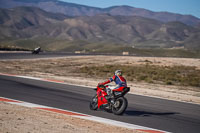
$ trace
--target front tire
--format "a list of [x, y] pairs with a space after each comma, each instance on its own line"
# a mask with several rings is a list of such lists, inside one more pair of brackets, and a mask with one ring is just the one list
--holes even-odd
[[121, 97], [117, 99], [116, 99], [115, 103], [112, 107], [112, 112], [116, 115], [122, 115], [125, 111], [128, 105], [128, 102], [126, 98], [125, 97]]
[[97, 95], [95, 95], [92, 99], [89, 106], [91, 110], [97, 110], [98, 106], [98, 102]]

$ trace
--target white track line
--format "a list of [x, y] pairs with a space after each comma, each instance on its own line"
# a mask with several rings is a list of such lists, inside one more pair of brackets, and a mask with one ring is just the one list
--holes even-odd
[[89, 120], [106, 124], [109, 124], [115, 126], [131, 129], [135, 130], [142, 131], [150, 133], [170, 133], [168, 132], [151, 128], [146, 127], [133, 124], [122, 122], [105, 118], [93, 116], [91, 115], [80, 113], [72, 111], [60, 109], [52, 107], [46, 106], [41, 105], [27, 102], [17, 100], [8, 98], [0, 97], [0, 101], [2, 101], [8, 103], [17, 105], [26, 107], [38, 109], [52, 112], [59, 113], [74, 117], [84, 119]]

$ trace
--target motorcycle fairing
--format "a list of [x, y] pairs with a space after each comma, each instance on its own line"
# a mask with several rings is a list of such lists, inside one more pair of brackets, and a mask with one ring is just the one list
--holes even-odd
[[109, 103], [108, 102], [105, 97], [107, 94], [104, 90], [104, 89], [99, 88], [97, 89], [98, 103], [98, 107], [99, 109], [101, 105], [105, 104]]

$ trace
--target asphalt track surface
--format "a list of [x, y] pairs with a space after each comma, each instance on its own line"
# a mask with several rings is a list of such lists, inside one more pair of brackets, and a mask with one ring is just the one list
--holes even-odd
[[92, 88], [76, 86], [64, 84], [55, 83], [36, 80], [6, 76], [0, 76], [0, 97], [5, 97], [32, 103], [73, 111], [82, 113], [101, 117], [115, 120], [148, 127], [162, 130], [177, 133], [199, 133], [200, 129], [200, 105], [192, 104], [188, 103], [178, 102], [167, 100], [136, 95], [130, 94], [126, 95], [129, 102], [128, 108], [125, 113], [121, 116], [117, 116], [111, 113], [103, 111], [91, 111], [89, 108], [89, 104], [91, 97], [96, 93]]

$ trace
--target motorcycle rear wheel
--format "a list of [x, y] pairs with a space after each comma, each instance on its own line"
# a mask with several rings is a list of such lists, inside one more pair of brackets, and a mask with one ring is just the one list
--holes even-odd
[[120, 98], [116, 99], [115, 103], [112, 107], [112, 112], [116, 115], [122, 115], [125, 111], [128, 105], [128, 102], [126, 98], [124, 97], [118, 97]]
[[98, 106], [98, 102], [97, 95], [95, 95], [92, 99], [89, 106], [91, 110], [97, 110]]

